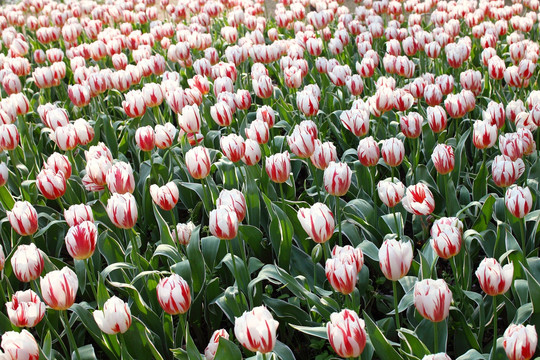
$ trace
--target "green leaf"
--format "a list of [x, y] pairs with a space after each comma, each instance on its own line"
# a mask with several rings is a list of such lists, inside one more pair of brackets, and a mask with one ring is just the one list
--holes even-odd
[[410, 354], [413, 354], [418, 357], [421, 358], [426, 355], [430, 354], [430, 352], [426, 345], [418, 338], [414, 331], [404, 328], [398, 329], [398, 335], [401, 340], [407, 345], [410, 350]]
[[492, 219], [493, 213], [493, 207], [496, 201], [495, 197], [491, 195], [487, 197], [482, 206], [482, 209], [475, 222], [472, 229], [478, 231], [476, 232], [481, 232], [487, 229], [488, 225]]
[[182, 261], [182, 258], [177, 248], [168, 244], [159, 244], [154, 252], [153, 257], [160, 256], [164, 256], [170, 259], [171, 260], [175, 263]]
[[529, 285], [529, 289], [530, 297], [532, 301], [533, 308], [535, 313], [540, 313], [540, 284], [537, 279], [533, 276], [529, 270], [522, 265], [522, 267], [526, 274], [527, 280]]
[[201, 359], [201, 355], [198, 350], [190, 334], [189, 330], [189, 326], [186, 326], [186, 347], [188, 358], [190, 360], [199, 360]]
[[366, 327], [367, 332], [372, 343], [378, 356], [382, 359], [403, 359], [399, 354], [389, 342], [381, 331], [365, 311], [363, 311], [363, 317], [365, 321]]
[[277, 340], [273, 351], [280, 359], [285, 360], [295, 360], [295, 357], [293, 353], [289, 347], [283, 343], [281, 341]]
[[291, 327], [303, 333], [313, 336], [328, 340], [327, 330], [326, 327], [314, 327], [302, 326], [291, 324], [288, 325], [291, 326]]
[[488, 173], [485, 162], [482, 162], [481, 166], [474, 180], [473, 185], [473, 199], [478, 201], [479, 200], [486, 195], [487, 191], [487, 185]]
[[203, 256], [201, 252], [200, 245], [200, 226], [198, 226], [192, 233], [190, 241], [186, 249], [188, 259], [190, 264], [192, 276], [192, 281], [193, 289], [194, 293], [197, 293], [203, 288], [205, 280], [205, 265]]
[[94, 349], [93, 345], [89, 344], [78, 348], [78, 352], [80, 357], [77, 357], [77, 355], [74, 351], [72, 354], [72, 360], [97, 360]]
[[457, 358], [456, 360], [487, 360], [488, 358], [474, 349], [471, 349], [464, 354]]
[[242, 354], [239, 348], [232, 342], [220, 336], [219, 340], [219, 344], [215, 355], [214, 360], [242, 360]]
[[159, 228], [161, 243], [163, 244], [167, 244], [174, 247], [176, 245], [171, 235], [171, 233], [169, 225], [163, 218], [160, 213], [156, 205], [154, 204], [153, 206], [154, 216], [157, 222], [158, 228]]

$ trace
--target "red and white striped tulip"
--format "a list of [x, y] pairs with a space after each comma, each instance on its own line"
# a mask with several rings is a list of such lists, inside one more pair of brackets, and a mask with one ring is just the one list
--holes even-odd
[[426, 279], [416, 283], [414, 290], [414, 305], [421, 316], [433, 322], [440, 322], [447, 318], [449, 314], [450, 304], [452, 300], [452, 294], [446, 282], [442, 279], [434, 280], [430, 279]]
[[37, 231], [38, 227], [38, 216], [37, 212], [33, 206], [27, 201], [16, 201], [11, 211], [7, 211], [6, 214], [10, 223], [13, 228], [19, 235], [24, 236], [32, 235]]
[[171, 315], [183, 314], [187, 312], [191, 304], [191, 295], [188, 283], [178, 274], [172, 274], [171, 276], [161, 279], [156, 288], [158, 302], [165, 312]]
[[66, 248], [71, 257], [77, 260], [85, 260], [92, 256], [95, 250], [98, 234], [96, 225], [93, 222], [85, 221], [77, 225], [70, 227], [65, 237]]
[[257, 352], [264, 354], [272, 351], [276, 343], [276, 333], [279, 323], [273, 319], [272, 315], [265, 306], [254, 307], [251, 311], [246, 311], [239, 317], [235, 319], [234, 333], [240, 344], [241, 344], [250, 351]]
[[131, 193], [119, 194], [114, 192], [107, 202], [106, 211], [112, 223], [117, 227], [123, 229], [130, 229], [134, 227], [137, 221], [138, 215], [137, 206], [135, 198]]
[[35, 292], [31, 290], [24, 291], [18, 291], [12, 296], [12, 300], [10, 302], [6, 302], [6, 307], [8, 316], [12, 324], [17, 327], [35, 327], [43, 318], [45, 314], [46, 306]]
[[514, 267], [512, 262], [502, 267], [496, 259], [490, 258], [485, 258], [480, 264], [475, 273], [478, 279], [480, 286], [485, 293], [491, 296], [494, 296], [506, 293], [512, 284], [513, 281]]
[[51, 271], [41, 278], [40, 283], [42, 297], [47, 305], [53, 309], [58, 310], [66, 310], [74, 304], [78, 287], [78, 279], [74, 271], [66, 267], [65, 267], [60, 270]]
[[527, 187], [523, 187], [515, 185], [508, 188], [505, 194], [505, 204], [510, 213], [516, 217], [521, 219], [527, 215], [530, 211], [532, 207], [533, 203], [532, 195], [530, 189]]
[[316, 203], [310, 208], [300, 208], [297, 215], [300, 223], [310, 238], [317, 243], [323, 243], [327, 241], [331, 238], [335, 228], [335, 223], [333, 214], [329, 208], [323, 203]]
[[103, 310], [97, 310], [93, 312], [94, 319], [101, 331], [109, 335], [112, 335], [120, 333], [125, 333], [131, 325], [132, 321], [131, 312], [128, 304], [116, 296], [113, 296], [105, 302], [103, 306]]
[[535, 355], [538, 339], [537, 333], [534, 325], [529, 325], [525, 326], [521, 324], [510, 324], [503, 334], [503, 347], [509, 360], [529, 360]]
[[400, 241], [393, 239], [388, 239], [384, 241], [379, 250], [379, 262], [380, 268], [386, 278], [392, 281], [396, 281], [407, 275], [413, 260], [413, 250], [410, 242], [406, 241]]
[[2, 336], [2, 339], [0, 345], [5, 353], [4, 358], [8, 360], [38, 360], [40, 357], [40, 350], [38, 344], [32, 334], [26, 330], [22, 330], [21, 332], [9, 331], [5, 332]]
[[211, 234], [222, 240], [230, 240], [234, 239], [237, 235], [239, 222], [235, 210], [228, 206], [224, 207], [220, 207], [211, 211], [209, 215], [209, 227]]
[[359, 357], [362, 353], [366, 345], [367, 339], [367, 335], [364, 329], [365, 325], [363, 320], [359, 318], [357, 313], [351, 310], [345, 309], [338, 313], [332, 313], [330, 317], [330, 322], [326, 324], [327, 335], [330, 343], [335, 352], [341, 357], [348, 358], [352, 358]]
[[11, 263], [14, 275], [20, 282], [28, 282], [38, 279], [44, 268], [44, 261], [42, 253], [33, 243], [29, 245], [19, 245], [15, 251], [11, 259]]
[[407, 211], [413, 214], [418, 215], [428, 215], [432, 213], [435, 207], [435, 202], [434, 197], [428, 186], [422, 183], [417, 183], [419, 184], [409, 186], [406, 190], [405, 196], [402, 200], [402, 204]]

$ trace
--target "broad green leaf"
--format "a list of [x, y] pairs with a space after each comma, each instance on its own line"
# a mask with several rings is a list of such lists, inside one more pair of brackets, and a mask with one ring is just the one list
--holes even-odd
[[403, 359], [390, 343], [381, 331], [365, 311], [363, 311], [363, 317], [365, 321], [366, 329], [372, 344], [374, 346], [376, 354], [382, 359]]
[[219, 338], [219, 344], [215, 356], [214, 360], [242, 360], [242, 354], [240, 350], [233, 342], [222, 337]]

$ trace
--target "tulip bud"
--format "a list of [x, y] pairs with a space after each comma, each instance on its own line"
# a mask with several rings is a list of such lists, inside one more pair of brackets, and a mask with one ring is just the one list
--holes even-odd
[[72, 173], [72, 167], [68, 157], [59, 153], [55, 152], [47, 158], [47, 160], [44, 165], [44, 169], [51, 169], [54, 174], [62, 173], [66, 180], [70, 178]]
[[242, 222], [245, 217], [246, 213], [246, 209], [247, 205], [243, 194], [239, 191], [235, 189], [229, 190], [224, 189], [220, 193], [218, 198], [216, 201], [216, 208], [227, 207], [230, 209], [235, 211], [239, 223]]
[[214, 360], [219, 343], [219, 340], [221, 337], [227, 340], [229, 339], [229, 335], [226, 331], [225, 329], [222, 329], [214, 331], [210, 340], [209, 343], [205, 349], [204, 355], [206, 360]]
[[494, 296], [506, 293], [512, 284], [514, 269], [512, 262], [502, 267], [496, 259], [490, 258], [484, 258], [475, 273], [478, 279], [480, 286], [485, 293], [491, 296]]
[[39, 190], [46, 199], [52, 200], [56, 199], [64, 195], [66, 188], [66, 180], [62, 172], [56, 173], [51, 169], [43, 169], [36, 177], [36, 184]]
[[405, 187], [402, 182], [395, 178], [388, 178], [378, 182], [377, 187], [378, 194], [381, 201], [390, 208], [392, 208], [398, 204], [404, 196], [405, 192]]
[[369, 130], [369, 118], [370, 112], [356, 109], [348, 110], [342, 112], [340, 116], [340, 120], [345, 127], [355, 135], [359, 137], [366, 135]]
[[332, 161], [329, 165], [324, 172], [324, 182], [325, 190], [331, 195], [338, 196], [342, 196], [347, 193], [351, 183], [352, 171], [346, 163], [338, 163]]
[[233, 162], [237, 162], [241, 160], [244, 155], [245, 151], [245, 146], [244, 139], [240, 136], [236, 134], [230, 134], [220, 138], [220, 146], [223, 153], [229, 160]]
[[123, 229], [129, 229], [135, 226], [138, 217], [137, 206], [135, 198], [131, 193], [119, 194], [114, 192], [107, 202], [106, 210], [110, 220], [117, 227]]
[[270, 129], [274, 126], [275, 120], [275, 114], [274, 110], [270, 107], [265, 105], [257, 109], [256, 116], [256, 120], [261, 120], [268, 124], [268, 128]]
[[503, 135], [499, 135], [499, 149], [503, 155], [510, 157], [512, 161], [514, 161], [523, 156], [524, 152], [524, 148], [522, 140], [520, 136], [516, 133], [508, 133]]
[[81, 260], [87, 259], [93, 255], [97, 241], [97, 228], [93, 222], [85, 221], [70, 228], [65, 238], [65, 241], [68, 252], [74, 259]]
[[76, 295], [78, 288], [78, 279], [75, 273], [67, 267], [65, 267], [60, 270], [56, 270], [48, 273], [40, 280], [41, 293], [46, 304], [53, 309], [58, 310], [66, 310], [72, 306], [75, 301]]
[[31, 290], [27, 290], [25, 291], [17, 291], [12, 297], [12, 301], [6, 303], [6, 305], [8, 316], [12, 324], [17, 327], [35, 327], [43, 318], [45, 313], [46, 307], [35, 292]]
[[165, 312], [171, 315], [183, 314], [187, 312], [191, 303], [191, 299], [190, 290], [187, 282], [178, 274], [172, 274], [171, 276], [161, 279], [156, 288], [158, 302]]
[[248, 139], [244, 141], [246, 148], [243, 158], [242, 156], [242, 160], [246, 165], [251, 166], [256, 164], [260, 161], [262, 156], [260, 147], [256, 140]]
[[531, 190], [527, 187], [522, 187], [515, 185], [508, 188], [505, 194], [505, 203], [507, 208], [511, 214], [520, 219], [525, 217], [529, 213], [531, 209], [533, 204]]
[[452, 147], [444, 144], [438, 144], [433, 151], [431, 158], [435, 168], [440, 175], [445, 175], [451, 172], [454, 168], [455, 159], [454, 156], [454, 151]]
[[87, 161], [86, 168], [85, 166], [86, 174], [90, 181], [99, 186], [102, 186], [106, 184], [106, 176], [109, 170], [112, 166], [111, 160], [105, 156], [99, 156], [101, 157], [91, 159]]
[[449, 310], [452, 299], [452, 293], [443, 279], [436, 280], [426, 279], [416, 283], [414, 290], [414, 305], [421, 316], [433, 322], [440, 322], [447, 318], [449, 314]]
[[282, 183], [287, 181], [290, 175], [291, 171], [291, 166], [290, 161], [289, 154], [286, 150], [285, 152], [272, 155], [266, 158], [266, 165], [265, 169], [267, 174], [272, 181], [278, 183]]
[[153, 183], [150, 187], [150, 193], [153, 200], [155, 204], [165, 211], [169, 211], [173, 209], [176, 205], [178, 201], [179, 197], [179, 193], [178, 186], [172, 181], [161, 187]]
[[440, 106], [433, 106], [427, 108], [427, 115], [428, 123], [431, 129], [435, 133], [440, 133], [446, 128], [447, 124], [447, 115], [444, 109]]
[[321, 143], [321, 141], [317, 139], [315, 142], [315, 149], [313, 153], [310, 158], [311, 161], [315, 167], [321, 170], [325, 170], [329, 166], [330, 162], [337, 160], [337, 153], [336, 148], [332, 142]]
[[537, 334], [534, 326], [530, 325], [525, 326], [523, 325], [510, 324], [508, 328], [505, 331], [503, 337], [503, 346], [509, 360], [527, 360], [531, 359], [536, 351], [537, 341]]
[[186, 224], [180, 224], [182, 223], [177, 224], [175, 229], [172, 230], [172, 235], [174, 240], [175, 240], [182, 245], [188, 245], [190, 241], [192, 232], [195, 228], [195, 225], [191, 222], [190, 222]]
[[154, 142], [155, 140], [155, 146], [161, 149], [165, 149], [169, 148], [172, 144], [176, 135], [177, 131], [173, 124], [169, 123], [164, 124], [166, 125], [156, 125], [154, 129], [155, 135]]
[[400, 139], [396, 138], [389, 138], [391, 139], [383, 140], [381, 148], [381, 153], [384, 160], [389, 166], [394, 167], [399, 166], [403, 160], [405, 152], [404, 144]]
[[127, 116], [131, 118], [135, 118], [140, 117], [144, 115], [146, 111], [146, 106], [144, 98], [142, 91], [138, 90], [132, 90], [125, 94], [125, 99], [122, 103], [123, 108]]
[[461, 231], [460, 233], [459, 229], [453, 226], [446, 225], [441, 228], [438, 234], [431, 239], [431, 245], [439, 257], [446, 259], [448, 259], [458, 254], [461, 248], [462, 238]]
[[497, 138], [497, 127], [485, 121], [477, 120], [473, 125], [473, 143], [476, 148], [480, 149], [484, 149], [492, 147], [495, 145]]
[[100, 330], [109, 335], [113, 335], [119, 333], [125, 333], [131, 325], [132, 319], [130, 309], [127, 303], [126, 303], [116, 296], [113, 296], [104, 303], [103, 310], [97, 310], [93, 312], [94, 319]]
[[377, 142], [371, 137], [364, 138], [360, 140], [359, 145], [357, 151], [358, 157], [362, 165], [369, 167], [377, 165], [380, 157], [380, 151]]
[[279, 323], [273, 319], [272, 315], [265, 306], [254, 307], [251, 311], [244, 312], [241, 317], [235, 319], [234, 333], [238, 341], [246, 348], [250, 351], [265, 354], [272, 351], [276, 343], [276, 333]]
[[330, 343], [335, 352], [341, 357], [350, 358], [359, 357], [362, 353], [366, 345], [367, 339], [367, 335], [364, 329], [365, 325], [363, 320], [359, 318], [356, 312], [344, 308], [340, 313], [332, 313], [330, 317], [330, 322], [326, 324], [327, 335]]
[[146, 127], [141, 127], [136, 130], [135, 136], [135, 140], [138, 147], [143, 151], [153, 151], [155, 144], [155, 132], [151, 126], [144, 126]]
[[345, 263], [352, 264], [355, 268], [358, 273], [360, 272], [364, 264], [364, 258], [362, 250], [358, 247], [354, 249], [352, 246], [348, 245], [343, 246], [335, 245], [331, 253], [333, 258], [338, 258]]
[[323, 243], [330, 239], [334, 231], [335, 225], [334, 217], [330, 209], [324, 203], [316, 203], [310, 208], [300, 208], [297, 215], [300, 223], [310, 238], [317, 243]]
[[188, 105], [183, 107], [182, 112], [178, 117], [179, 126], [187, 133], [196, 133], [200, 132], [201, 124], [201, 120], [198, 105]]
[[2, 124], [0, 127], [0, 150], [5, 150], [12, 151], [18, 146], [20, 138], [19, 132], [15, 124]]
[[208, 149], [202, 146], [198, 146], [191, 149], [186, 153], [185, 157], [185, 161], [188, 171], [193, 178], [198, 179], [202, 179], [208, 176], [211, 168], [211, 164]]
[[386, 278], [392, 281], [396, 281], [407, 275], [408, 272], [412, 263], [413, 255], [412, 247], [410, 242], [399, 241], [392, 239], [386, 239], [383, 243], [379, 251], [379, 262], [380, 268]]
[[301, 158], [306, 158], [310, 157], [313, 153], [315, 149], [315, 141], [316, 137], [309, 131], [306, 126], [296, 125], [291, 136], [287, 136], [287, 141], [290, 148], [293, 153], [297, 156]]
[[218, 238], [222, 240], [230, 240], [235, 238], [237, 234], [238, 230], [238, 219], [235, 210], [228, 207], [221, 207], [211, 211], [209, 215], [209, 228], [211, 233]]
[[22, 330], [21, 332], [9, 331], [5, 332], [2, 336], [1, 346], [5, 353], [6, 359], [11, 359], [38, 360], [40, 356], [40, 349], [34, 337], [26, 330]]
[[405, 209], [409, 212], [416, 215], [427, 215], [432, 213], [435, 207], [435, 202], [434, 197], [428, 186], [422, 183], [417, 183], [419, 184], [409, 186], [406, 190], [405, 196], [402, 200], [402, 204]]
[[492, 165], [492, 178], [494, 182], [497, 186], [503, 187], [507, 187], [511, 185], [516, 181], [519, 176], [518, 170], [516, 162], [512, 161], [508, 156], [503, 155], [499, 155], [494, 158]]
[[424, 120], [422, 116], [416, 112], [412, 112], [405, 116], [400, 117], [400, 124], [401, 132], [408, 138], [412, 139], [417, 138], [421, 135], [422, 131], [422, 124]]
[[10, 223], [13, 228], [19, 235], [24, 236], [32, 235], [37, 231], [38, 227], [38, 216], [37, 212], [33, 206], [27, 201], [16, 201], [11, 211], [7, 211], [6, 213]]

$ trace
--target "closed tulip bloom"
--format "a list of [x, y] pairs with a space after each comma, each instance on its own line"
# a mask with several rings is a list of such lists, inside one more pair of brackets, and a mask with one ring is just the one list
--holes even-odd
[[206, 360], [214, 360], [218, 347], [219, 343], [219, 339], [222, 337], [227, 340], [229, 340], [229, 335], [225, 329], [222, 329], [214, 331], [206, 348], [204, 353], [205, 357]]
[[434, 197], [428, 186], [422, 183], [417, 183], [419, 184], [409, 186], [406, 191], [405, 197], [402, 199], [402, 203], [405, 209], [409, 212], [416, 215], [427, 215], [432, 213], [435, 207], [435, 202]]
[[41, 251], [33, 244], [28, 245], [19, 245], [16, 250], [11, 259], [11, 263], [14, 274], [19, 281], [24, 282], [35, 280], [40, 276], [44, 268], [44, 260]]
[[503, 337], [503, 346], [509, 360], [529, 360], [535, 355], [538, 339], [535, 327], [536, 326], [530, 325], [525, 326], [521, 324], [510, 324], [508, 328], [505, 331]]
[[191, 297], [189, 285], [179, 274], [172, 274], [171, 276], [161, 279], [156, 288], [158, 302], [165, 312], [171, 315], [183, 314], [187, 312], [191, 303]]
[[178, 201], [179, 197], [179, 193], [178, 186], [172, 181], [161, 187], [153, 183], [150, 187], [150, 194], [155, 204], [159, 206], [162, 210], [168, 211], [172, 210], [176, 205]]
[[241, 160], [245, 152], [245, 146], [244, 139], [240, 136], [236, 134], [230, 134], [220, 138], [220, 146], [223, 153], [229, 160], [233, 162], [237, 162]]
[[173, 229], [172, 232], [173, 239], [177, 241], [179, 244], [184, 245], [188, 245], [190, 241], [192, 232], [195, 228], [195, 225], [191, 222], [186, 223], [188, 224], [184, 224], [180, 223], [175, 226], [177, 227]]
[[461, 233], [458, 228], [451, 226], [447, 225], [442, 227], [441, 231], [435, 236], [431, 240], [431, 245], [439, 257], [446, 259], [448, 259], [458, 254], [461, 248], [462, 238]]
[[269, 128], [267, 123], [261, 120], [254, 120], [249, 127], [246, 127], [245, 132], [247, 138], [254, 140], [259, 144], [264, 144], [268, 142], [269, 138]]
[[291, 136], [287, 136], [287, 141], [290, 148], [293, 153], [297, 156], [301, 158], [309, 158], [313, 153], [315, 149], [315, 143], [316, 137], [314, 137], [312, 132], [308, 131], [307, 127], [300, 125], [296, 125]]
[[452, 360], [447, 354], [443, 353], [436, 353], [438, 354], [426, 355], [421, 359], [424, 360]]
[[122, 104], [124, 111], [128, 117], [135, 118], [140, 117], [144, 115], [146, 111], [146, 106], [144, 98], [142, 91], [138, 90], [132, 90], [125, 94], [125, 99]]
[[379, 262], [380, 268], [386, 278], [392, 281], [396, 281], [407, 275], [413, 260], [413, 250], [410, 242], [406, 241], [400, 241], [392, 239], [386, 239], [379, 250]]
[[442, 144], [438, 144], [433, 151], [431, 158], [435, 168], [440, 175], [445, 175], [451, 172], [454, 168], [455, 159], [454, 156], [454, 151], [452, 147], [448, 145]]
[[225, 189], [220, 192], [218, 199], [216, 201], [216, 207], [219, 208], [224, 207], [228, 207], [236, 212], [238, 223], [242, 222], [245, 217], [247, 207], [244, 195], [236, 189], [228, 190]]
[[516, 162], [512, 161], [508, 156], [503, 155], [499, 155], [494, 158], [492, 165], [492, 178], [494, 182], [497, 186], [503, 187], [507, 187], [513, 184], [518, 179], [519, 175], [519, 170], [517, 166]]
[[200, 132], [201, 124], [201, 119], [198, 106], [196, 105], [188, 105], [183, 107], [182, 112], [178, 117], [179, 126], [187, 133], [196, 133]]
[[475, 273], [478, 279], [480, 286], [485, 293], [491, 296], [494, 296], [506, 293], [512, 284], [514, 271], [513, 263], [510, 263], [502, 267], [496, 259], [490, 258], [484, 258]]
[[272, 155], [266, 158], [266, 165], [265, 169], [267, 174], [272, 181], [277, 183], [281, 183], [285, 182], [289, 178], [291, 171], [291, 166], [289, 154], [286, 150], [285, 152]]
[[172, 144], [175, 138], [177, 130], [172, 123], [167, 123], [164, 125], [156, 125], [154, 129], [155, 136], [154, 138], [155, 146], [161, 149], [165, 149], [169, 148]]
[[76, 205], [71, 205], [68, 209], [64, 210], [64, 217], [68, 226], [72, 227], [80, 224], [85, 221], [94, 222], [93, 212], [90, 206], [83, 204], [78, 204]]
[[336, 162], [331, 161], [329, 165], [324, 172], [324, 182], [325, 190], [331, 195], [338, 196], [342, 196], [347, 193], [351, 183], [352, 171], [346, 163]]
[[153, 151], [155, 144], [155, 134], [154, 129], [150, 126], [145, 126], [137, 129], [135, 135], [135, 140], [138, 147], [143, 151]]
[[340, 256], [339, 258], [331, 258], [326, 260], [325, 269], [326, 276], [332, 288], [336, 291], [346, 295], [351, 293], [354, 291], [358, 277], [358, 272], [354, 264], [342, 260]]
[[405, 152], [404, 144], [400, 139], [396, 138], [391, 138], [386, 140], [383, 140], [381, 148], [381, 153], [384, 160], [388, 165], [392, 167], [399, 166], [403, 160]]
[[279, 323], [273, 319], [272, 315], [265, 306], [254, 307], [251, 311], [244, 312], [241, 317], [235, 318], [234, 332], [237, 339], [244, 347], [250, 351], [265, 354], [272, 351], [276, 343], [276, 333]]
[[99, 186], [102, 186], [106, 184], [106, 177], [108, 170], [112, 167], [112, 163], [107, 156], [101, 156], [99, 157], [88, 160], [85, 168], [86, 174], [93, 183]]
[[429, 106], [435, 106], [440, 104], [442, 100], [443, 96], [440, 86], [436, 84], [429, 84], [425, 87], [423, 96], [426, 102]]
[[68, 94], [69, 98], [74, 105], [80, 108], [85, 106], [89, 104], [91, 99], [90, 94], [90, 90], [89, 86], [77, 84], [73, 85], [68, 85]]
[[523, 156], [524, 152], [524, 148], [521, 136], [516, 133], [508, 133], [503, 135], [499, 135], [499, 149], [503, 155], [510, 157], [514, 161]]
[[59, 149], [66, 151], [72, 150], [78, 145], [79, 141], [77, 136], [77, 132], [75, 127], [72, 123], [64, 126], [56, 128], [54, 132], [50, 134], [50, 138], [55, 142]]
[[527, 187], [523, 187], [515, 185], [508, 188], [505, 194], [505, 203], [507, 208], [511, 214], [518, 218], [522, 218], [526, 216], [530, 211], [532, 207], [533, 203], [532, 195], [530, 189]]
[[164, 99], [164, 93], [161, 86], [155, 83], [146, 83], [142, 89], [142, 93], [145, 103], [147, 107], [153, 107], [161, 105]]
[[2, 340], [0, 344], [5, 353], [5, 359], [12, 360], [38, 360], [40, 356], [40, 349], [34, 337], [26, 330], [22, 330], [21, 332], [9, 331], [5, 332], [2, 336]]
[[237, 234], [239, 222], [235, 210], [228, 206], [222, 207], [212, 210], [209, 215], [209, 227], [211, 234], [222, 240], [230, 240], [235, 238]]
[[31, 290], [24, 291], [17, 291], [12, 297], [12, 301], [6, 303], [7, 314], [12, 324], [17, 327], [35, 327], [43, 318], [45, 313], [46, 307], [37, 294]]
[[5, 150], [12, 151], [18, 146], [20, 138], [19, 132], [15, 124], [2, 124], [0, 127], [0, 150]]
[[489, 148], [494, 146], [497, 140], [497, 127], [486, 121], [476, 120], [473, 126], [473, 143], [476, 148], [480, 149], [484, 149]]
[[107, 334], [112, 335], [120, 333], [125, 333], [131, 325], [132, 319], [130, 309], [127, 303], [115, 296], [113, 296], [104, 303], [103, 310], [97, 310], [93, 312], [93, 317], [101, 331]]
[[302, 208], [297, 212], [298, 219], [303, 228], [311, 239], [317, 243], [323, 243], [327, 241], [331, 238], [335, 228], [335, 223], [333, 214], [329, 208], [323, 203], [316, 203], [310, 208]]
[[[260, 98], [269, 98], [273, 93], [274, 88], [273, 87], [272, 81], [270, 77], [266, 75], [262, 75], [257, 78], [252, 80], [252, 83], [254, 91], [256, 96]], [[301, 81], [301, 77], [299, 81], [300, 83]], [[298, 86], [300, 85], [299, 83]]]
[[275, 121], [275, 114], [274, 110], [270, 107], [266, 105], [265, 105], [258, 108], [256, 114], [256, 118], [257, 120], [261, 120], [267, 123], [270, 130], [274, 125]]
[[250, 139], [246, 139], [245, 142], [246, 148], [243, 158], [242, 156], [242, 160], [246, 165], [251, 166], [257, 164], [261, 159], [262, 155], [260, 147], [258, 143], [254, 140]]
[[65, 126], [69, 124], [69, 117], [66, 109], [54, 107], [57, 105], [47, 104], [43, 105], [42, 112], [43, 116], [40, 116], [45, 125], [53, 130], [55, 130], [59, 127]]
[[7, 211], [6, 213], [10, 223], [13, 228], [19, 235], [24, 236], [32, 235], [37, 231], [38, 227], [38, 216], [37, 212], [33, 206], [27, 201], [16, 201], [11, 211]]
[[111, 193], [116, 193], [120, 194], [131, 193], [134, 191], [135, 186], [135, 182], [134, 178], [133, 171], [130, 164], [122, 161], [117, 161], [107, 172], [106, 179], [106, 183], [108, 188]]
[[56, 270], [48, 273], [40, 280], [41, 293], [46, 304], [53, 309], [58, 310], [66, 310], [72, 306], [75, 301], [76, 295], [78, 288], [78, 279], [75, 273], [67, 267], [65, 267], [60, 270]]
[[421, 135], [422, 131], [422, 125], [424, 120], [422, 116], [416, 112], [412, 112], [405, 116], [400, 117], [400, 127], [401, 131], [405, 136], [405, 137], [413, 139], [417, 138]]
[[333, 349], [340, 357], [347, 358], [352, 358], [359, 357], [362, 353], [366, 345], [367, 339], [367, 335], [364, 329], [365, 327], [364, 321], [358, 317], [357, 313], [351, 310], [345, 309], [338, 313], [332, 313], [330, 317], [330, 321], [326, 326], [328, 339]]
[[137, 206], [135, 198], [131, 193], [119, 194], [114, 192], [107, 202], [106, 210], [110, 220], [116, 227], [124, 229], [130, 229], [136, 224], [138, 215]]
[[50, 156], [48, 157], [46, 162], [44, 165], [44, 169], [51, 169], [55, 174], [62, 173], [66, 180], [70, 178], [72, 173], [72, 167], [68, 157], [59, 153], [55, 152]]
[[312, 92], [304, 90], [298, 93], [297, 92], [296, 101], [298, 109], [306, 116], [313, 116], [317, 114], [319, 109], [319, 102], [316, 96]]
[[388, 178], [378, 182], [377, 187], [378, 194], [381, 201], [390, 208], [395, 207], [402, 199], [405, 193], [405, 187], [403, 183], [396, 178]]
[[463, 232], [463, 222], [456, 217], [441, 217], [433, 222], [432, 227], [429, 234], [433, 237], [437, 236], [445, 230], [446, 226], [450, 226], [457, 229], [462, 236]]
[[339, 258], [343, 262], [348, 263], [353, 265], [358, 273], [360, 272], [364, 264], [364, 258], [362, 250], [359, 247], [355, 248], [350, 245], [346, 245], [342, 247], [336, 244], [332, 250], [331, 255], [332, 253], [332, 258]]
[[193, 178], [198, 179], [202, 179], [208, 176], [210, 172], [211, 167], [211, 163], [208, 150], [207, 148], [200, 146], [191, 149], [186, 153], [185, 157], [185, 161], [188, 171]]
[[212, 118], [218, 125], [223, 126], [230, 126], [232, 122], [233, 118], [233, 111], [227, 102], [223, 101], [218, 101], [215, 105], [211, 106], [210, 110], [210, 114]]
[[366, 135], [369, 130], [369, 117], [370, 113], [368, 111], [357, 109], [352, 109], [341, 112], [340, 119], [343, 125], [346, 128], [355, 135], [359, 137]]
[[322, 143], [318, 138], [315, 142], [315, 149], [313, 153], [310, 158], [310, 159], [315, 167], [321, 170], [326, 169], [332, 161], [337, 161], [337, 151], [335, 145], [331, 142], [326, 142]]
[[430, 279], [427, 279], [416, 283], [414, 290], [414, 305], [421, 316], [433, 322], [440, 322], [447, 318], [449, 314], [449, 310], [452, 299], [452, 293], [446, 283], [443, 279], [434, 280]]
[[380, 157], [380, 152], [379, 147], [377, 143], [371, 135], [370, 137], [364, 138], [360, 140], [359, 145], [357, 151], [358, 157], [362, 165], [369, 167], [377, 165]]
[[39, 190], [46, 199], [52, 200], [56, 199], [64, 195], [66, 188], [66, 180], [62, 172], [56, 173], [51, 169], [42, 169], [36, 177], [36, 184]]
[[440, 106], [433, 106], [427, 108], [427, 115], [428, 123], [431, 129], [435, 133], [440, 133], [446, 128], [447, 124], [447, 115], [444, 109]]
[[65, 237], [65, 241], [68, 252], [75, 260], [85, 260], [93, 255], [97, 241], [98, 234], [96, 225], [93, 222], [85, 221], [77, 225], [70, 227]]

